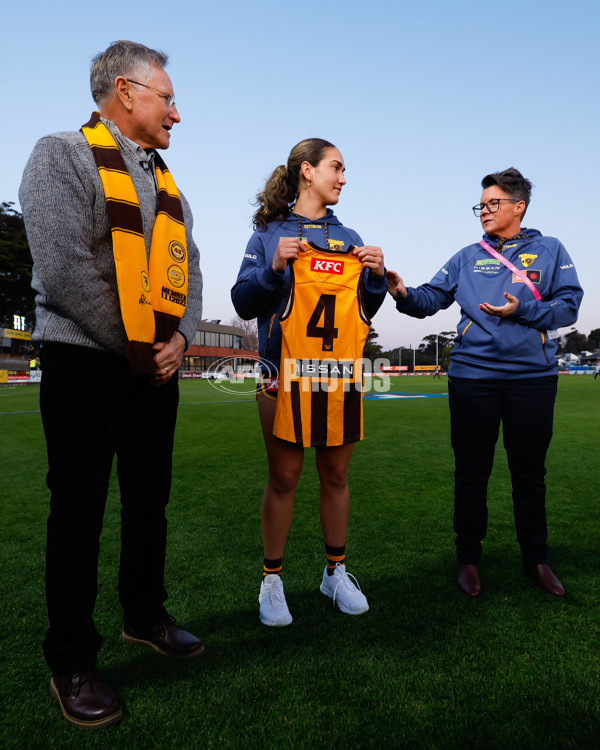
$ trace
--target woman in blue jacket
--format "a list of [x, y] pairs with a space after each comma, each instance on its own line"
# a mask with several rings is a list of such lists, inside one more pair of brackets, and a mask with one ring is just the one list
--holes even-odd
[[459, 567], [458, 584], [465, 593], [477, 597], [481, 590], [478, 566], [487, 529], [487, 488], [501, 421], [511, 477], [515, 524], [526, 572], [545, 590], [559, 597], [565, 594], [564, 587], [548, 566], [547, 530], [545, 500], [545, 459], [552, 435], [553, 414], [557, 385], [557, 329], [575, 323], [583, 294], [573, 263], [562, 244], [555, 238], [542, 236], [539, 231], [520, 227], [530, 200], [532, 183], [512, 168], [483, 177], [481, 203], [472, 208], [484, 228], [483, 240], [463, 248], [425, 285], [407, 289], [398, 273], [388, 270], [388, 289], [395, 299], [398, 311], [417, 318], [427, 317], [457, 301], [462, 309], [448, 374], [452, 445], [455, 455], [455, 481], [454, 526]]
[[[258, 209], [254, 216], [255, 231], [249, 241], [232, 295], [233, 304], [240, 317], [247, 320], [257, 318], [262, 377], [257, 397], [260, 421], [267, 452], [269, 475], [262, 502], [262, 532], [264, 551], [263, 577], [259, 597], [261, 622], [270, 626], [285, 626], [293, 621], [285, 600], [281, 575], [283, 554], [293, 511], [295, 490], [302, 470], [304, 451], [302, 447], [274, 436], [273, 429], [279, 379], [281, 340], [280, 316], [286, 302], [290, 280], [289, 264], [302, 252], [304, 242], [312, 243], [318, 247], [343, 252], [354, 246], [353, 252], [367, 269], [364, 279], [364, 299], [367, 316], [372, 317], [386, 296], [387, 286], [381, 248], [365, 246], [357, 233], [343, 226], [328, 206], [337, 204], [345, 182], [343, 158], [337, 148], [327, 141], [311, 137], [292, 148], [287, 163], [276, 168], [258, 196]], [[368, 610], [367, 598], [350, 580], [345, 568], [345, 550], [350, 500], [346, 477], [354, 442], [337, 446], [315, 448], [317, 469], [320, 481], [320, 515], [327, 559], [320, 590], [334, 601], [343, 612], [358, 615]]]

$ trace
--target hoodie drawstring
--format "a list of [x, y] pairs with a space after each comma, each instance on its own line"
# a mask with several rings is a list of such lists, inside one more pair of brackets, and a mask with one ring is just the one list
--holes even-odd
[[527, 237], [526, 232], [522, 232], [512, 237], [504, 238], [499, 238], [495, 250], [500, 253], [501, 253], [504, 245], [508, 242], [512, 240], [523, 239]]
[[[302, 242], [303, 236], [302, 221], [299, 215], [295, 213], [292, 214], [296, 217], [298, 222], [299, 232], [299, 238]], [[330, 249], [329, 245], [328, 228], [327, 222], [323, 222], [325, 231], [326, 243], [325, 249], [329, 250]], [[321, 225], [319, 221], [318, 226]], [[314, 221], [310, 223], [315, 223]]]

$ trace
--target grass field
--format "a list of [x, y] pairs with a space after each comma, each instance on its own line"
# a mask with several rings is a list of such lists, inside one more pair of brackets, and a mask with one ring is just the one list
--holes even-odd
[[[40, 650], [46, 622], [43, 588], [45, 529], [48, 501], [45, 451], [35, 386], [0, 389], [0, 536], [2, 611], [0, 642], [2, 708], [0, 748], [462, 748], [600, 748], [600, 517], [598, 460], [600, 383], [588, 377], [561, 376], [556, 410], [555, 435], [547, 460], [551, 563], [569, 591], [564, 601], [548, 596], [523, 576], [513, 526], [509, 478], [503, 451], [499, 448], [489, 493], [490, 521], [481, 567], [484, 595], [472, 601], [457, 589], [452, 527], [452, 459], [447, 398], [365, 400], [365, 440], [357, 446], [350, 469], [352, 502], [347, 567], [356, 575], [372, 606], [366, 615], [354, 618], [340, 614], [318, 590], [325, 556], [318, 520], [318, 483], [310, 450], [297, 494], [295, 515], [284, 561], [286, 595], [295, 622], [288, 628], [270, 629], [259, 624], [257, 599], [262, 561], [259, 512], [265, 477], [265, 461], [254, 400], [247, 394], [224, 394], [205, 382], [183, 381], [175, 456], [175, 478], [169, 509], [168, 606], [182, 626], [203, 637], [208, 651], [200, 659], [177, 662], [120, 641], [121, 615], [115, 588], [119, 550], [119, 498], [112, 481], [102, 541], [96, 623], [105, 640], [100, 657], [100, 670], [125, 701], [126, 713], [121, 724], [99, 732], [83, 732], [65, 722], [49, 692], [49, 675]], [[447, 382], [424, 377], [392, 380], [393, 391], [444, 394]]]

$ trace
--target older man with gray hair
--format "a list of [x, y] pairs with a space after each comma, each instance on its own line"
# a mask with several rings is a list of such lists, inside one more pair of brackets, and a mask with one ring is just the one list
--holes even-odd
[[130, 41], [118, 41], [94, 58], [91, 70], [91, 92], [99, 109], [79, 131], [49, 135], [37, 142], [24, 173], [19, 195], [34, 263], [32, 284], [36, 292], [36, 323], [33, 339], [41, 345], [42, 376], [40, 402], [49, 462], [47, 481], [51, 494], [47, 531], [46, 584], [49, 626], [44, 643], [44, 655], [52, 672], [51, 689], [67, 719], [82, 728], [105, 727], [122, 717], [120, 700], [95, 670], [101, 640], [92, 618], [97, 594], [99, 542], [112, 464], [115, 454], [121, 498], [121, 552], [118, 585], [126, 641], [145, 644], [168, 656], [194, 657], [205, 651], [201, 640], [179, 628], [165, 608], [164, 572], [167, 524], [165, 511], [170, 492], [174, 433], [179, 395], [177, 371], [201, 317], [202, 280], [190, 209], [156, 150], [169, 148], [172, 127], [180, 121], [164, 54]]

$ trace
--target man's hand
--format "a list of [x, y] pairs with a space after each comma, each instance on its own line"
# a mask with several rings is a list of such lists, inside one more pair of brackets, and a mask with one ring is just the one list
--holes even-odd
[[181, 365], [183, 356], [186, 349], [186, 341], [183, 335], [177, 331], [168, 342], [156, 342], [152, 347], [155, 352], [154, 360], [158, 369], [152, 379], [155, 385], [159, 386], [165, 384], [177, 371]]

